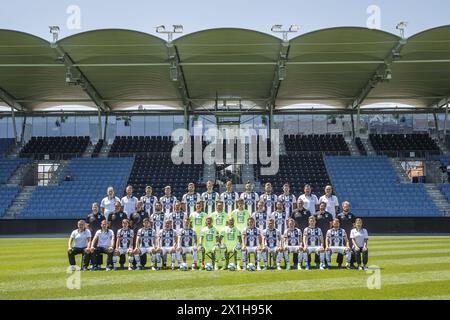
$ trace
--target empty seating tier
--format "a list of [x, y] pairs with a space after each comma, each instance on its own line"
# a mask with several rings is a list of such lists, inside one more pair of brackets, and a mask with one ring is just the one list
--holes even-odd
[[14, 199], [21, 189], [18, 187], [0, 186], [0, 218], [4, 216], [6, 212], [6, 211], [11, 204]]
[[361, 139], [362, 138], [357, 137], [355, 140], [356, 145], [360, 153], [360, 154], [365, 156], [367, 155], [367, 151]]
[[326, 165], [336, 193], [340, 201], [350, 201], [352, 208], [352, 212], [358, 216], [365, 217], [434, 217], [441, 216], [444, 214], [439, 211], [422, 184], [401, 184], [398, 180], [396, 173], [387, 156], [369, 157], [360, 156], [356, 157], [326, 157]]
[[[108, 186], [113, 186], [116, 191], [116, 195], [120, 197], [125, 187], [133, 165], [133, 158], [78, 158], [70, 161], [61, 176], [61, 180], [58, 186], [53, 186], [39, 187], [34, 191], [25, 208], [17, 218], [20, 219], [75, 219], [85, 217], [90, 212], [92, 203], [97, 202], [99, 203], [106, 194], [106, 190]], [[65, 176], [70, 176], [72, 180], [68, 181], [63, 180]]]
[[284, 140], [286, 151], [298, 151], [319, 152], [323, 152], [327, 154], [346, 155], [350, 155], [349, 148], [342, 135], [289, 135], [284, 137]]
[[17, 169], [20, 165], [28, 161], [28, 159], [19, 159], [21, 158], [13, 159], [1, 159], [0, 157], [0, 184], [6, 184], [9, 179], [11, 176]]
[[25, 147], [21, 150], [20, 157], [34, 157], [34, 159], [44, 159], [47, 154], [51, 160], [68, 159], [81, 156], [88, 146], [90, 141], [90, 137], [32, 137]]
[[152, 136], [153, 137], [147, 136], [134, 136], [120, 137], [120, 136], [115, 138], [110, 150], [110, 156], [115, 156], [115, 154], [125, 154], [146, 153], [150, 153], [171, 152], [173, 145], [172, 141], [170, 141], [170, 137]]
[[378, 155], [387, 155], [393, 157], [399, 157], [408, 156], [409, 152], [414, 152], [416, 156], [423, 156], [427, 153], [434, 155], [439, 155], [441, 152], [435, 141], [427, 134], [399, 134], [377, 135], [371, 134], [369, 137], [370, 142], [375, 150], [376, 150]]
[[279, 171], [275, 176], [260, 176], [261, 165], [255, 165], [255, 177], [259, 177], [259, 181], [263, 184], [267, 182], [271, 182], [273, 187], [274, 192], [278, 194], [282, 192], [282, 185], [287, 182], [290, 183], [292, 192], [297, 195], [302, 194], [303, 190], [305, 184], [310, 184], [313, 190], [313, 193], [319, 196], [323, 195], [325, 186], [330, 183], [330, 181], [322, 155], [318, 153], [301, 153], [297, 154], [287, 155], [280, 156]]
[[[145, 192], [145, 187], [149, 185], [153, 186], [154, 194], [159, 197], [163, 195], [163, 188], [167, 185], [171, 185], [173, 194], [180, 198], [187, 190], [187, 184], [191, 182], [198, 184], [203, 174], [203, 165], [177, 165], [173, 164], [170, 154], [156, 154], [152, 156], [136, 156], [134, 165], [128, 183], [134, 186], [136, 196], [142, 196]], [[197, 189], [198, 193], [203, 190]]]
[[6, 156], [6, 155], [10, 150], [13, 144], [14, 140], [14, 139], [5, 138], [1, 138], [0, 141], [0, 159]]

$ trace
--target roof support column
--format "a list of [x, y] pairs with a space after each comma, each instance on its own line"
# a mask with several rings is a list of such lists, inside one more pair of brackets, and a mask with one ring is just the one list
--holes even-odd
[[16, 125], [15, 112], [14, 107], [11, 106], [11, 114], [13, 127], [13, 131], [15, 144], [17, 144], [17, 130]]
[[360, 136], [360, 118], [361, 110], [361, 106], [358, 106], [357, 111], [356, 129], [355, 138], [361, 137]]
[[98, 123], [99, 121], [98, 130], [98, 139], [101, 139], [102, 137], [103, 129], [102, 131], [102, 126], [101, 111], [99, 107], [98, 109]]
[[448, 114], [449, 104], [447, 104], [445, 114], [444, 129], [444, 141], [447, 135], [447, 130]]
[[357, 139], [356, 138], [355, 132], [354, 117], [353, 113], [351, 113], [350, 116], [351, 119], [352, 133], [353, 140]]
[[189, 131], [189, 118], [188, 107], [186, 106], [184, 106], [184, 128]]

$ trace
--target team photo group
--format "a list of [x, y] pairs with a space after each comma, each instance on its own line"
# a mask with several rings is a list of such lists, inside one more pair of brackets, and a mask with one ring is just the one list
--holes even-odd
[[[336, 266], [341, 269], [345, 260], [345, 269], [366, 270], [368, 261], [368, 232], [363, 227], [363, 221], [350, 213], [350, 202], [343, 202], [341, 211], [337, 197], [333, 193], [332, 186], [325, 186], [325, 195], [319, 198], [312, 193], [309, 185], [304, 186], [304, 193], [297, 198], [291, 193], [289, 183], [283, 186], [283, 193], [278, 196], [272, 192], [271, 182], [264, 185], [265, 192], [260, 195], [253, 191], [252, 183], [247, 183], [242, 194], [235, 193], [231, 180], [226, 183], [226, 191], [220, 194], [214, 191], [214, 184], [210, 180], [207, 184], [207, 191], [202, 194], [196, 192], [194, 183], [188, 184], [188, 191], [179, 201], [173, 194], [170, 186], [164, 187], [164, 196], [158, 199], [154, 194], [151, 186], [146, 187], [145, 194], [139, 199], [133, 195], [133, 186], [128, 186], [124, 197], [120, 199], [115, 195], [113, 187], [107, 188], [107, 196], [99, 203], [93, 203], [91, 212], [86, 219], [78, 221], [78, 225], [69, 238], [68, 256], [72, 271], [76, 269], [75, 255], [82, 255], [81, 270], [102, 271], [103, 253], [107, 258], [105, 271], [124, 269], [128, 259], [128, 270], [144, 270], [148, 264], [150, 270], [172, 269], [189, 270], [245, 270], [250, 271], [274, 269], [281, 270], [310, 270], [313, 254], [315, 266], [319, 270], [332, 269], [332, 255], [336, 254]], [[191, 257], [188, 264], [187, 255]], [[170, 267], [167, 261], [170, 256]]]

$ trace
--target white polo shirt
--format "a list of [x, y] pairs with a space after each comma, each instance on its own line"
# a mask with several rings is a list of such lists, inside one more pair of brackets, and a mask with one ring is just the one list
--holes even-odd
[[115, 202], [119, 201], [120, 203], [120, 199], [117, 197], [109, 198], [108, 196], [104, 198], [103, 198], [100, 205], [100, 208], [104, 208], [104, 215], [107, 220], [109, 215], [109, 214], [113, 212], [114, 212], [114, 206]]
[[138, 200], [137, 198], [133, 196], [129, 197], [128, 196], [124, 196], [121, 200], [121, 204], [123, 208], [123, 210], [127, 215], [129, 219], [133, 213], [134, 214], [136, 211], [136, 207]]
[[305, 193], [298, 198], [302, 199], [302, 200], [304, 204], [304, 208], [311, 212], [312, 214], [316, 212], [316, 205], [320, 204], [319, 203], [319, 201], [316, 195], [312, 194], [311, 194], [308, 196], [307, 197]]
[[77, 229], [71, 233], [71, 234], [70, 238], [74, 240], [74, 243], [73, 247], [76, 248], [86, 248], [88, 244], [88, 238], [91, 238], [91, 233], [89, 229], [87, 229], [82, 232], [81, 232]]
[[358, 247], [360, 248], [364, 247], [364, 244], [365, 240], [369, 238], [368, 233], [366, 229], [357, 230], [355, 227], [353, 230], [352, 228], [350, 235], [350, 239], [354, 239]]
[[327, 211], [332, 214], [333, 218], [333, 220], [336, 216], [336, 207], [340, 206], [339, 205], [338, 198], [334, 195], [330, 196], [332, 197], [328, 197], [325, 195], [319, 198], [319, 204], [323, 202], [326, 203], [326, 211]]
[[96, 231], [95, 235], [98, 239], [97, 243], [97, 247], [104, 248], [108, 248], [111, 246], [111, 242], [114, 235], [113, 231], [109, 229], [105, 232], [102, 232], [101, 228], [100, 230]]

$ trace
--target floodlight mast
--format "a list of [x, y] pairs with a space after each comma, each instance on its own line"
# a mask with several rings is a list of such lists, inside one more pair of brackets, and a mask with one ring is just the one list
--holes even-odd
[[405, 31], [408, 25], [408, 22], [404, 21], [401, 21], [401, 22], [397, 24], [396, 29], [399, 30], [401, 38], [404, 39], [405, 39]]
[[60, 27], [58, 26], [49, 26], [50, 35], [51, 33], [53, 36], [53, 43], [56, 43], [57, 42], [59, 37]]
[[173, 34], [179, 34], [183, 33], [183, 25], [172, 25], [173, 29], [170, 31], [166, 30], [166, 27], [163, 25], [161, 25], [156, 27], [156, 32], [162, 34], [166, 34], [168, 39], [168, 43], [172, 43], [173, 39]]
[[300, 29], [300, 27], [299, 26], [294, 24], [290, 26], [288, 30], [283, 29], [283, 25], [279, 24], [276, 24], [272, 26], [271, 31], [274, 33], [282, 33], [283, 40], [284, 42], [288, 42], [288, 34], [291, 33], [295, 33], [299, 31]]

